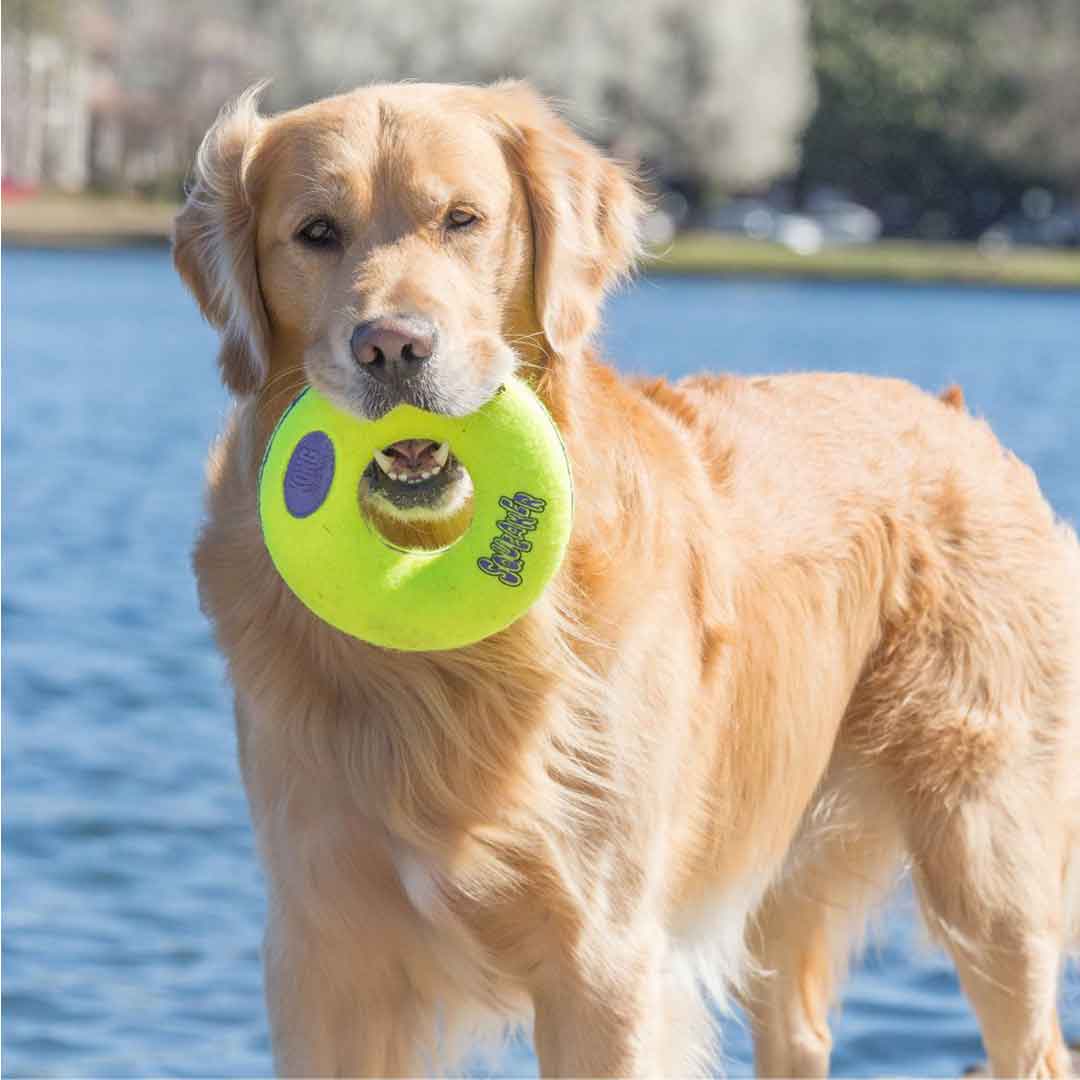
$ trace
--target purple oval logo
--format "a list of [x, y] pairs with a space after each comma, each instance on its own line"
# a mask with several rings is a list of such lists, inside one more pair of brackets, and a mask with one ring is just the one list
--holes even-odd
[[284, 482], [284, 496], [288, 513], [297, 518], [307, 517], [316, 511], [325, 501], [333, 478], [335, 459], [333, 444], [328, 436], [323, 431], [312, 431], [305, 435], [294, 448], [287, 467]]

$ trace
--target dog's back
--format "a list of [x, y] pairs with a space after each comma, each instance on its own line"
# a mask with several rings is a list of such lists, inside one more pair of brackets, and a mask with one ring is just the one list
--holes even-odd
[[[748, 591], [736, 624], [767, 623], [788, 673], [807, 666], [800, 724], [811, 745], [827, 737], [827, 725], [814, 717], [832, 690], [833, 673], [812, 679], [813, 664], [850, 670], [853, 682], [826, 768], [788, 855], [785, 872], [764, 898], [753, 937], [761, 968], [785, 974], [755, 981], [746, 996], [757, 1030], [758, 1066], [765, 1075], [818, 1075], [828, 1061], [827, 1013], [837, 976], [866, 904], [887, 887], [903, 857], [910, 857], [922, 906], [931, 930], [952, 952], [986, 1035], [992, 1062], [1002, 1075], [1058, 1075], [1068, 1069], [1055, 1017], [1057, 956], [1080, 932], [1080, 551], [1074, 531], [1054, 519], [1030, 469], [1001, 447], [987, 424], [968, 415], [953, 395], [937, 400], [904, 383], [838, 374], [749, 379], [699, 377], [673, 387], [648, 383], [645, 391], [690, 431], [710, 463], [721, 515], [744, 558], [737, 573]], [[798, 616], [784, 621], [794, 592]]]

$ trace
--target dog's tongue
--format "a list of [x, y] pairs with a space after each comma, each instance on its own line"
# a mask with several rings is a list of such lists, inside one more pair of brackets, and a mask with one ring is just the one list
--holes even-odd
[[446, 464], [449, 456], [449, 447], [447, 443], [438, 443], [429, 439], [406, 439], [394, 443], [375, 453], [375, 459], [381, 469], [393, 479], [413, 483], [419, 482], [439, 473]]
[[436, 464], [433, 452], [438, 444], [432, 440], [422, 439], [405, 439], [394, 443], [388, 448], [395, 456], [399, 464], [412, 471], [430, 469]]

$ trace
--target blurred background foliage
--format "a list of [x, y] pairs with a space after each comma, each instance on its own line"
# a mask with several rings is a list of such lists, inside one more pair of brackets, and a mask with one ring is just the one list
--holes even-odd
[[916, 214], [939, 211], [942, 229], [950, 223], [962, 233], [971, 234], [1034, 186], [1075, 196], [1080, 190], [1080, 2], [1076, 0], [824, 0], [813, 7], [811, 42], [819, 103], [804, 135], [800, 181], [805, 184], [829, 182], [882, 209], [886, 227], [901, 230]]
[[[3, 6], [3, 150], [5, 193], [24, 187], [178, 197], [198, 140], [223, 102], [258, 78], [271, 77], [264, 107], [278, 110], [367, 82], [399, 78], [471, 82], [523, 75], [562, 103], [570, 118], [618, 155], [642, 166], [675, 228], [701, 224], [755, 235], [778, 227], [761, 214], [864, 204], [875, 217], [871, 232], [939, 239], [980, 237], [994, 222], [1040, 222], [1064, 211], [1080, 240], [1080, 30], [1079, 0], [387, 0], [5, 0]], [[732, 195], [760, 200], [739, 211]]]

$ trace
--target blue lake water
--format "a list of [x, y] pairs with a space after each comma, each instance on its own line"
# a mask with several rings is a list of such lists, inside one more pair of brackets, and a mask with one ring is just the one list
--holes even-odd
[[[214, 368], [214, 339], [173, 274], [165, 252], [58, 253], [9, 250], [3, 255], [3, 1073], [8, 1076], [257, 1076], [271, 1071], [257, 960], [264, 901], [236, 765], [224, 669], [196, 603], [188, 553], [201, 510], [202, 459], [227, 407]], [[1060, 514], [1080, 522], [1080, 296], [972, 289], [747, 281], [645, 280], [612, 302], [606, 342], [626, 369], [676, 375], [707, 368], [757, 373], [822, 367], [901, 375], [932, 389], [960, 381], [972, 409], [988, 417], [1005, 443], [1031, 463]], [[835, 1030], [834, 1074], [952, 1075], [981, 1057], [977, 1028], [942, 954], [922, 946], [907, 900], [884, 916], [876, 941], [849, 982]], [[724, 1025], [731, 1075], [747, 1075], [750, 1050], [745, 1030], [733, 1020]], [[1066, 1034], [1080, 1039], [1080, 980], [1074, 972], [1062, 993]], [[536, 1068], [528, 1047], [514, 1045], [499, 1070], [525, 1076]]]

